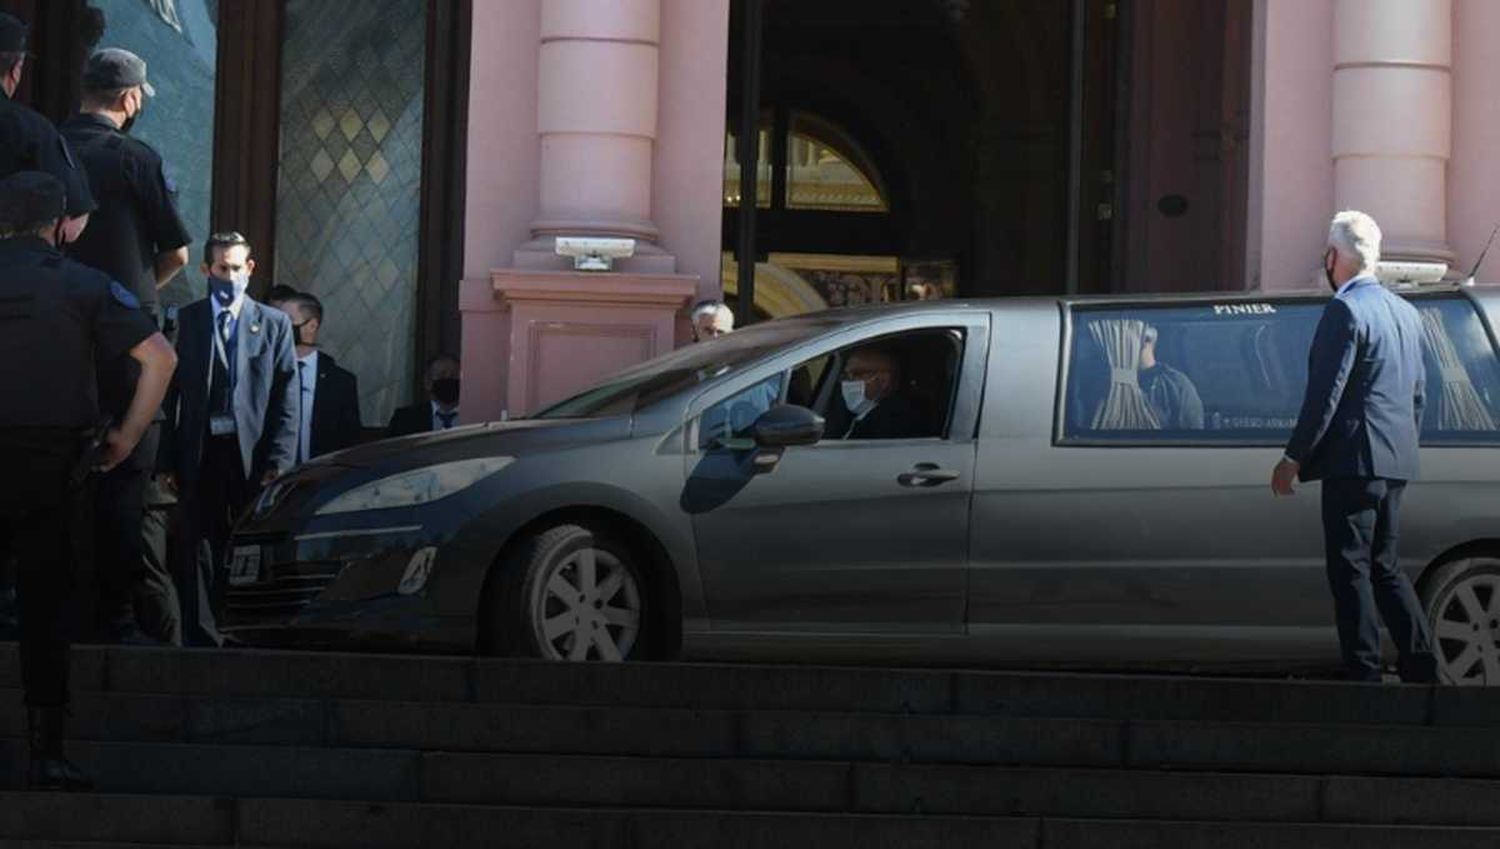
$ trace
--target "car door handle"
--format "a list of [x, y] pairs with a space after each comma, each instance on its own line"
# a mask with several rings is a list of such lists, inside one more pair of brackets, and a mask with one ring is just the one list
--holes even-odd
[[906, 487], [932, 487], [958, 480], [960, 476], [959, 472], [942, 468], [935, 464], [929, 463], [916, 464], [911, 471], [901, 474], [897, 479], [899, 484]]

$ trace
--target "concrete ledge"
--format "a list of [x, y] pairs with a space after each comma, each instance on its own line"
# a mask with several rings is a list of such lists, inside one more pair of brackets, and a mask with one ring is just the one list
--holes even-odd
[[1069, 820], [1045, 820], [1038, 849], [1065, 847], [1072, 849], [1245, 849], [1394, 849], [1492, 849], [1500, 839], [1500, 830], [1337, 825], [1103, 821]]
[[26, 839], [123, 843], [230, 845], [234, 843], [236, 804], [228, 799], [0, 792], [0, 835]]
[[1253, 720], [1257, 721], [1421, 724], [1429, 721], [1432, 688], [1416, 686], [1378, 686], [1322, 681], [1193, 678], [1172, 676], [997, 673], [989, 674], [956, 673], [953, 710], [962, 713], [1136, 719]]
[[1500, 736], [1487, 729], [1444, 727], [1167, 722], [1129, 723], [1126, 766], [1145, 768], [1208, 768], [1231, 771], [1311, 772], [1376, 775], [1500, 777]]
[[644, 664], [583, 666], [557, 663], [478, 660], [476, 664], [475, 691], [477, 701], [579, 704], [607, 704], [725, 709], [745, 708], [815, 710], [847, 709], [868, 712], [915, 713], [944, 713], [952, 710], [952, 674], [940, 671], [883, 669], [699, 664]]
[[1036, 847], [1037, 823], [1033, 820], [958, 818], [924, 818], [805, 814], [540, 809], [437, 805], [379, 805], [248, 799], [240, 804], [240, 839], [243, 845], [271, 844], [374, 849], [420, 846], [466, 847], [527, 846], [612, 847], [618, 846], [813, 847], [836, 849], [843, 847], [899, 847], [906, 849], [955, 849], [959, 847]]

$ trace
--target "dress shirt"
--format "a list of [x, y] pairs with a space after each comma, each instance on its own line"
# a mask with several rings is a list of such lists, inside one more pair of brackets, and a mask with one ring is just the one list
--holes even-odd
[[444, 415], [452, 415], [452, 425], [446, 425], [440, 415], [442, 412], [436, 401], [431, 401], [432, 420], [432, 431], [438, 431], [445, 430], [458, 425], [457, 417], [459, 408], [455, 407]]
[[298, 357], [297, 366], [300, 384], [299, 407], [299, 463], [311, 459], [311, 429], [317, 386], [318, 351], [314, 349], [304, 357]]

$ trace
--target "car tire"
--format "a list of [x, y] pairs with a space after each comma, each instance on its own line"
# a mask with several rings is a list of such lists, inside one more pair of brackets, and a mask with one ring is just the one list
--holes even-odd
[[645, 656], [649, 627], [648, 586], [633, 550], [603, 528], [571, 523], [554, 526], [526, 538], [502, 561], [489, 608], [490, 645], [498, 654], [570, 661], [619, 661], [640, 659]]
[[1486, 557], [1475, 557], [1453, 561], [1442, 565], [1423, 580], [1420, 594], [1424, 609], [1433, 628], [1440, 678], [1444, 683], [1463, 686], [1500, 685], [1500, 560]]

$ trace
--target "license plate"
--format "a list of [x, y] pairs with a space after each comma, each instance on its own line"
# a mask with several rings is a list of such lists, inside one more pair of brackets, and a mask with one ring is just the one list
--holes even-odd
[[262, 552], [260, 546], [240, 546], [233, 550], [229, 565], [229, 585], [236, 586], [255, 583], [259, 579], [261, 566]]

